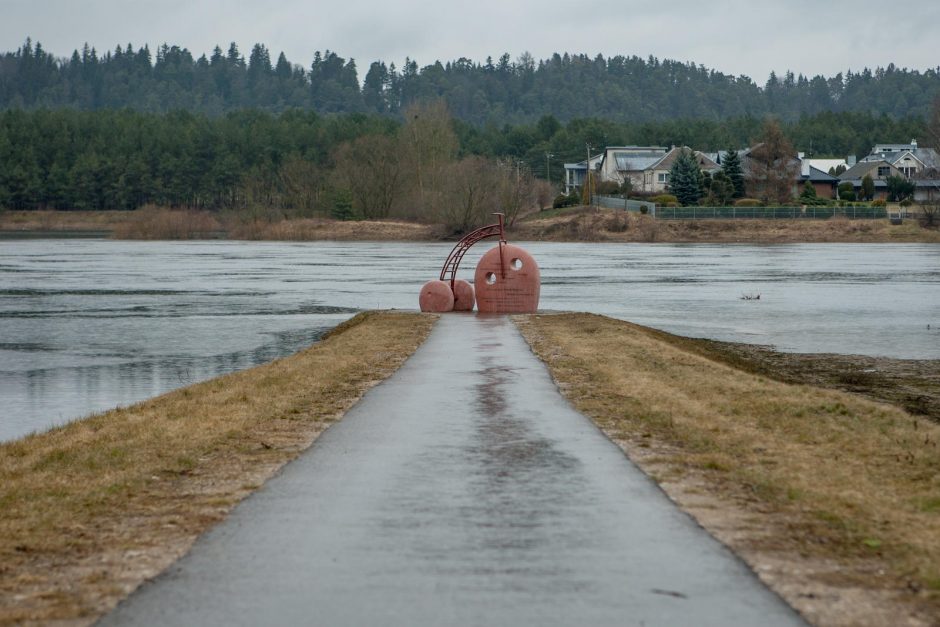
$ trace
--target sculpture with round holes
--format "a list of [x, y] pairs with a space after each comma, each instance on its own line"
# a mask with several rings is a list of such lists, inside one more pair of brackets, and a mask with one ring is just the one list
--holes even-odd
[[[538, 266], [532, 256], [521, 247], [507, 243], [504, 235], [503, 214], [497, 214], [498, 222], [473, 231], [460, 240], [448, 256], [442, 269], [439, 280], [430, 281], [422, 287], [419, 298], [420, 311], [429, 312], [472, 311], [475, 302], [480, 313], [533, 313], [537, 311], [540, 292], [540, 275]], [[498, 245], [484, 254], [477, 266], [474, 277], [474, 285], [455, 277], [461, 260], [471, 246], [484, 239], [499, 236]]]

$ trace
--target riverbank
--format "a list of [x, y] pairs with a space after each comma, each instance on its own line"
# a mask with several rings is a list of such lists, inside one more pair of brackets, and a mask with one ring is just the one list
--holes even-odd
[[[607, 209], [574, 208], [565, 210], [531, 214], [516, 222], [508, 231], [508, 238], [518, 241], [710, 243], [890, 243], [895, 242], [940, 243], [940, 230], [922, 228], [912, 219], [901, 225], [891, 225], [885, 220], [851, 220], [839, 217], [826, 220], [656, 220], [647, 216]], [[457, 238], [441, 225], [388, 220], [382, 221], [339, 221], [320, 218], [272, 220], [203, 212], [149, 208], [130, 212], [110, 211], [60, 211], [0, 212], [0, 233], [11, 237], [20, 234], [57, 236], [87, 233], [123, 239], [155, 240], [204, 239], [295, 241], [439, 241]]]
[[221, 519], [241, 500], [307, 447], [373, 385], [387, 377], [417, 348], [429, 331], [434, 318], [425, 315], [387, 312], [362, 314], [341, 325], [313, 347], [270, 364], [213, 379], [129, 407], [117, 409], [0, 446], [0, 624], [46, 623], [87, 624], [108, 610], [143, 581], [158, 573], [187, 551], [196, 537]]
[[[588, 313], [517, 317], [526, 339], [547, 365], [566, 396], [666, 490], [670, 497], [748, 562], [758, 575], [813, 623], [820, 625], [933, 625], [940, 611], [940, 425], [933, 419], [842, 391], [782, 382], [772, 377], [837, 386], [849, 385], [876, 398], [888, 398], [891, 376], [840, 382], [838, 372], [856, 372], [850, 358], [816, 355], [792, 362], [769, 351], [683, 338]], [[940, 362], [923, 362], [923, 382], [937, 382]], [[874, 365], [899, 374], [900, 360], [872, 360]], [[895, 387], [898, 397], [906, 395], [900, 380]], [[824, 364], [826, 373], [809, 376]]]

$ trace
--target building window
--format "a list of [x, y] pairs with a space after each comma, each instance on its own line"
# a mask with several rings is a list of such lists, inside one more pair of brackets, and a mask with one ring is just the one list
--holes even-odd
[[886, 166], [879, 166], [878, 169], [878, 176], [881, 177], [885, 177], [890, 175], [890, 167]]
[[659, 184], [660, 183], [666, 183], [668, 182], [669, 174], [668, 172], [659, 172], [657, 175]]

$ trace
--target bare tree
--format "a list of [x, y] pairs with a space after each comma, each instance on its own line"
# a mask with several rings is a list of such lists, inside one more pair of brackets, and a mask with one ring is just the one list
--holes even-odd
[[440, 195], [443, 173], [453, 162], [457, 155], [458, 141], [454, 131], [452, 118], [443, 99], [430, 102], [419, 102], [408, 107], [403, 114], [405, 122], [399, 133], [400, 148], [404, 167], [409, 179], [414, 179], [414, 202], [419, 214], [424, 217], [429, 217], [433, 212], [433, 208]]
[[537, 202], [535, 180], [527, 166], [522, 162], [514, 160], [498, 162], [498, 177], [496, 182], [498, 195], [499, 210], [505, 214], [506, 224], [511, 227], [519, 216], [536, 207]]
[[283, 162], [278, 171], [283, 207], [291, 209], [303, 216], [309, 216], [322, 207], [327, 186], [327, 177], [317, 164], [306, 160], [298, 155], [294, 155]]
[[793, 186], [799, 172], [794, 148], [784, 134], [779, 124], [773, 118], [764, 122], [761, 141], [748, 152], [746, 184], [749, 195], [767, 202], [785, 203], [791, 200], [793, 193]]
[[940, 152], [940, 95], [932, 101], [930, 112], [928, 118], [926, 130], [928, 146]]
[[383, 219], [389, 216], [400, 197], [405, 183], [404, 171], [397, 141], [385, 135], [368, 135], [343, 144], [337, 151], [334, 157], [336, 165], [336, 178], [343, 187], [351, 192], [355, 208], [361, 216], [367, 219]]
[[495, 190], [499, 172], [493, 163], [481, 157], [472, 156], [452, 164], [447, 170], [446, 184], [439, 213], [442, 222], [456, 233], [463, 233], [486, 223], [490, 214], [498, 209], [498, 198]]

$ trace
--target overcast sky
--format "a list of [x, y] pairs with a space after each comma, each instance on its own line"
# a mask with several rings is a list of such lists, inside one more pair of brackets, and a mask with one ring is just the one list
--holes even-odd
[[268, 45], [274, 58], [282, 50], [291, 62], [309, 66], [315, 50], [331, 49], [346, 58], [355, 58], [362, 79], [372, 60], [401, 63], [407, 55], [422, 65], [465, 57], [478, 61], [508, 52], [514, 59], [526, 50], [539, 60], [557, 51], [588, 54], [653, 56], [693, 62], [733, 75], [746, 74], [762, 85], [770, 71], [831, 75], [849, 69], [894, 65], [922, 70], [940, 65], [940, 3], [922, 2], [906, 11], [875, 0], [785, 0], [781, 1], [741, 0], [706, 2], [695, 0], [632, 1], [482, 0], [451, 2], [444, 0], [280, 0], [268, 5], [262, 0], [169, 0], [142, 2], [135, 0], [0, 0], [0, 51], [14, 50], [29, 36], [57, 56], [67, 56], [86, 42], [102, 51], [132, 42], [136, 47], [148, 43], [152, 49], [164, 42], [188, 47], [196, 57], [235, 40], [246, 57], [255, 41]]

